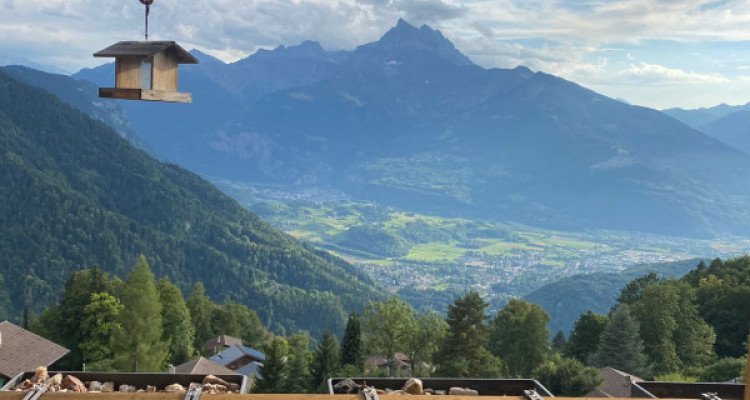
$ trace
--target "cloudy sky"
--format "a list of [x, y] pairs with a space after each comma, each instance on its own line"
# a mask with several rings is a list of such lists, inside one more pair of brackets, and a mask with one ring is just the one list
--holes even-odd
[[[348, 0], [155, 0], [150, 16], [151, 38], [176, 40], [187, 48], [196, 48], [229, 62], [248, 56], [258, 49], [297, 44], [304, 40], [317, 40], [328, 50], [349, 50], [361, 44], [376, 40], [401, 18], [417, 26], [424, 24], [440, 30], [468, 57], [481, 66], [506, 68], [520, 65], [560, 76], [612, 97], [655, 108], [712, 106], [720, 103], [743, 104], [750, 101], [750, 0]], [[0, 0], [0, 60], [26, 59], [42, 65], [55, 66], [71, 72], [102, 63], [90, 54], [118, 40], [136, 40], [142, 37], [144, 7], [136, 0]]]

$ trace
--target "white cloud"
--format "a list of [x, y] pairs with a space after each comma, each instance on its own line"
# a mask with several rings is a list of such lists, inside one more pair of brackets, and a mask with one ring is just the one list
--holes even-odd
[[670, 68], [660, 65], [642, 62], [640, 66], [631, 64], [625, 74], [631, 77], [640, 78], [651, 84], [656, 83], [696, 84], [717, 83], [728, 83], [728, 79], [718, 74], [704, 74], [692, 72], [687, 72], [680, 69]]

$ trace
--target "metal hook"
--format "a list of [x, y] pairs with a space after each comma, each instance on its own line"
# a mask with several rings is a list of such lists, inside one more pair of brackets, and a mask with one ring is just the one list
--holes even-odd
[[150, 11], [150, 5], [153, 4], [154, 0], [138, 0], [146, 7], [145, 12], [145, 40], [148, 41], [148, 18]]

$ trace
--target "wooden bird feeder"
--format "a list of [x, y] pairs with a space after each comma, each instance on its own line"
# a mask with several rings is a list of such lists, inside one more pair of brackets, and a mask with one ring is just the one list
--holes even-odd
[[115, 57], [115, 88], [99, 88], [99, 97], [132, 100], [161, 101], [183, 103], [190, 103], [192, 99], [191, 93], [182, 93], [177, 91], [178, 73], [178, 64], [199, 64], [198, 60], [173, 41], [122, 41], [95, 53], [93, 57]]

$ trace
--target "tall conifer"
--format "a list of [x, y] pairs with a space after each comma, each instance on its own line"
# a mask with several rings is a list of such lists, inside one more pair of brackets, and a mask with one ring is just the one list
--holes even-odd
[[610, 321], [602, 332], [597, 350], [592, 357], [592, 363], [598, 367], [608, 366], [633, 375], [644, 376], [648, 375], [647, 366], [647, 361], [637, 322], [631, 315], [627, 305], [621, 304], [615, 308]]
[[361, 332], [361, 326], [359, 316], [353, 312], [349, 314], [349, 316], [342, 340], [341, 351], [341, 365], [351, 365], [360, 369], [364, 366], [362, 365]]
[[162, 340], [162, 329], [161, 306], [154, 281], [154, 277], [144, 256], [141, 254], [127, 280], [122, 295], [121, 302], [124, 308], [119, 315], [120, 328], [114, 331], [112, 345], [114, 366], [120, 371], [153, 372], [164, 370], [167, 353], [167, 345]]
[[168, 361], [175, 365], [181, 364], [191, 359], [194, 352], [193, 343], [195, 334], [193, 325], [184, 299], [182, 293], [178, 287], [169, 282], [166, 278], [162, 278], [157, 283], [157, 289], [161, 306], [162, 325], [163, 329], [162, 335], [162, 339], [169, 344]]

